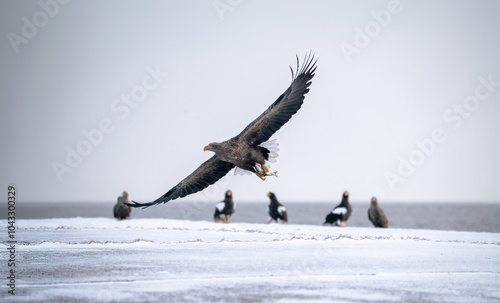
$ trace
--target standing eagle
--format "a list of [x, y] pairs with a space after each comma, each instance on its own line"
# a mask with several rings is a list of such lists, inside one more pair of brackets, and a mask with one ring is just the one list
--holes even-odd
[[223, 223], [228, 223], [228, 221], [232, 214], [234, 213], [235, 209], [235, 205], [233, 201], [232, 194], [231, 190], [227, 190], [225, 194], [225, 199], [222, 201], [216, 204], [216, 206], [214, 216], [214, 222], [219, 222], [222, 220]]
[[278, 201], [276, 196], [274, 193], [270, 192], [266, 195], [270, 198], [270, 203], [268, 207], [268, 211], [269, 217], [268, 224], [272, 222], [273, 219], [277, 222], [284, 224], [288, 222], [287, 213], [285, 206], [284, 206]]
[[211, 151], [216, 154], [202, 164], [192, 173], [156, 200], [148, 203], [139, 203], [132, 201], [131, 207], [147, 207], [183, 197], [198, 192], [215, 183], [235, 167], [242, 170], [254, 173], [263, 180], [268, 176], [276, 176], [276, 172], [270, 172], [265, 164], [273, 155], [272, 151], [265, 146], [267, 142], [301, 107], [314, 75], [317, 60], [313, 60], [315, 56], [310, 53], [305, 56], [303, 63], [299, 70], [299, 60], [297, 55], [297, 66], [295, 71], [290, 67], [292, 74], [292, 83], [278, 99], [266, 110], [252, 122], [238, 135], [226, 141], [218, 143], [211, 143], [204, 147], [204, 151]]
[[341, 203], [332, 210], [326, 217], [324, 225], [325, 224], [335, 224], [333, 225], [345, 227], [346, 223], [352, 212], [352, 207], [348, 200], [349, 196], [348, 190], [347, 192], [346, 190], [343, 194]]
[[375, 227], [387, 228], [388, 226], [388, 221], [386, 216], [383, 210], [378, 206], [378, 202], [376, 197], [372, 197], [371, 204], [370, 208], [368, 210], [368, 214], [369, 220], [373, 223]]
[[125, 191], [123, 191], [122, 196], [119, 196], [113, 210], [114, 217], [118, 219], [119, 220], [126, 219], [130, 219], [131, 207], [126, 205], [131, 202], [129, 202], [128, 197], [128, 193]]

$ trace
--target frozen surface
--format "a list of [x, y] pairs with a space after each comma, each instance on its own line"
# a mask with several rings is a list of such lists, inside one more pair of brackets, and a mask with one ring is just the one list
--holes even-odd
[[[160, 219], [138, 219], [121, 221], [105, 218], [68, 218], [60, 219], [18, 220], [16, 262], [16, 297], [7, 293], [7, 278], [2, 278], [0, 298], [3, 302], [272, 302], [500, 302], [500, 234], [406, 229], [342, 228], [321, 226], [237, 223], [223, 224], [201, 221], [187, 221]], [[3, 274], [7, 268], [7, 254], [1, 253], [0, 267]], [[0, 233], [6, 235], [7, 229], [2, 225]]]

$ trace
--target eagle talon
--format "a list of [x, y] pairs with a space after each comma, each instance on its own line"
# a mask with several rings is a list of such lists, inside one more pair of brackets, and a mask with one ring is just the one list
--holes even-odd
[[259, 163], [255, 163], [254, 169], [256, 173], [262, 176], [265, 176], [266, 175], [266, 171], [263, 168], [263, 167], [267, 169], [267, 168]]
[[262, 180], [265, 181], [266, 179], [265, 175], [262, 175], [257, 172], [254, 173]]
[[264, 165], [262, 165], [262, 167], [264, 171], [264, 175], [267, 175], [269, 173], [269, 169]]

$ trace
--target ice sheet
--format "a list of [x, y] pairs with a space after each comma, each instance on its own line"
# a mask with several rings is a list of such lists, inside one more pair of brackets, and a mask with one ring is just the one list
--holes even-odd
[[[347, 228], [324, 226], [237, 223], [217, 224], [212, 222], [151, 219], [138, 219], [121, 221], [105, 218], [70, 218], [65, 219], [17, 220], [16, 281], [16, 296], [7, 295], [6, 279], [2, 284], [0, 298], [8, 302], [48, 301], [53, 302], [281, 302], [401, 302], [500, 302], [500, 234], [403, 229]], [[0, 267], [7, 269], [6, 254], [1, 254]], [[6, 227], [0, 227], [0, 233], [7, 235]]]

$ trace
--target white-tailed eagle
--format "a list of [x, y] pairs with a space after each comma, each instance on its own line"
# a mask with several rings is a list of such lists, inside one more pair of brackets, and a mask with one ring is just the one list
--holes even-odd
[[223, 177], [232, 169], [236, 167], [242, 170], [254, 173], [263, 180], [268, 176], [276, 176], [276, 172], [270, 172], [264, 163], [273, 156], [273, 152], [266, 145], [273, 134], [281, 128], [301, 107], [316, 69], [316, 61], [313, 54], [305, 55], [304, 61], [299, 70], [299, 60], [297, 55], [297, 66], [295, 71], [290, 67], [292, 74], [292, 83], [278, 99], [266, 110], [252, 122], [238, 135], [226, 141], [219, 143], [211, 143], [204, 147], [204, 151], [211, 151], [216, 154], [202, 164], [193, 172], [179, 183], [153, 202], [145, 203], [138, 203], [134, 201], [130, 206], [135, 207], [147, 207], [183, 197], [200, 191], [213, 184]]

